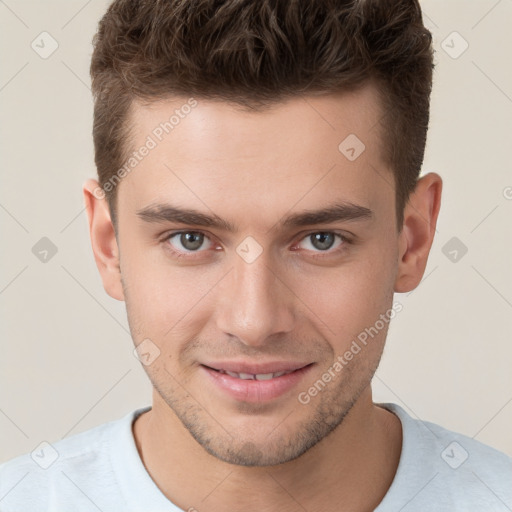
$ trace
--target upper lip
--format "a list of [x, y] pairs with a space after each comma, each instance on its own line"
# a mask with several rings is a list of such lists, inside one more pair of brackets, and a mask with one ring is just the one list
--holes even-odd
[[260, 374], [265, 374], [283, 372], [289, 372], [297, 370], [309, 365], [312, 363], [305, 362], [277, 361], [272, 361], [264, 363], [259, 363], [239, 361], [224, 361], [220, 362], [214, 362], [202, 363], [203, 365], [216, 370], [228, 371], [233, 373]]

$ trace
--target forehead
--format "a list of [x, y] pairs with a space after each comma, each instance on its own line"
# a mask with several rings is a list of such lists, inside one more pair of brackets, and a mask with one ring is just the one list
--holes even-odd
[[[332, 135], [324, 142], [329, 143], [352, 133], [365, 140], [367, 147], [373, 145], [382, 111], [376, 89], [373, 85], [368, 84], [356, 90], [318, 96], [298, 95], [283, 102], [269, 104], [261, 110], [251, 109], [223, 101], [176, 97], [144, 104], [136, 100], [132, 103], [128, 121], [132, 134], [132, 142], [135, 147], [142, 143], [147, 135], [152, 135], [156, 141], [172, 144], [172, 139], [180, 138], [180, 146], [187, 151], [189, 158], [208, 156], [209, 150], [213, 150], [213, 157], [218, 156], [218, 148], [215, 143], [222, 141], [223, 151], [232, 153], [236, 151], [239, 157], [254, 157], [254, 150], [264, 146], [288, 143], [294, 147], [294, 153], [311, 150], [311, 146], [318, 146], [319, 140], [324, 140], [326, 134]], [[196, 152], [189, 152], [191, 144]]]
[[377, 94], [371, 85], [355, 91], [321, 96], [299, 96], [260, 111], [251, 111], [227, 102], [177, 97], [149, 104], [133, 103], [129, 119], [131, 152], [140, 153], [136, 163], [121, 182], [118, 204], [129, 200], [133, 208], [142, 208], [152, 203], [162, 203], [178, 197], [191, 206], [229, 208], [225, 201], [228, 196], [234, 204], [237, 198], [250, 199], [258, 212], [278, 206], [288, 209], [299, 203], [304, 208], [324, 202], [345, 200], [367, 206], [378, 201], [382, 183], [376, 183], [376, 171], [383, 173], [387, 171], [382, 161], [379, 119], [382, 114]]

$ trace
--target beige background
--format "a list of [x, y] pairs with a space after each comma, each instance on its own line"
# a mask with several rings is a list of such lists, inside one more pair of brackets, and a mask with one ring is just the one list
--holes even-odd
[[[42, 440], [53, 442], [127, 413], [150, 402], [150, 384], [135, 357], [123, 305], [105, 294], [91, 253], [80, 187], [86, 178], [95, 176], [91, 135], [92, 102], [88, 74], [92, 36], [108, 1], [37, 1], [7, 0], [0, 2], [2, 65], [0, 70], [1, 154], [0, 220], [3, 244], [0, 277], [1, 336], [0, 381], [0, 462], [34, 449]], [[395, 401], [415, 416], [463, 433], [512, 454], [512, 243], [512, 177], [510, 160], [512, 115], [512, 75], [508, 57], [511, 44], [512, 1], [508, 0], [450, 1], [423, 1], [427, 26], [434, 32], [437, 64], [432, 102], [432, 119], [424, 171], [437, 171], [444, 179], [444, 194], [437, 235], [422, 284], [412, 293], [395, 295], [405, 308], [392, 322], [383, 361], [374, 382], [375, 401]], [[60, 47], [44, 60], [30, 46], [43, 30], [49, 32]], [[48, 237], [59, 251], [44, 264], [31, 251], [41, 237]], [[442, 250], [454, 236], [469, 249], [453, 263]], [[461, 36], [470, 46], [456, 58], [465, 46]]]

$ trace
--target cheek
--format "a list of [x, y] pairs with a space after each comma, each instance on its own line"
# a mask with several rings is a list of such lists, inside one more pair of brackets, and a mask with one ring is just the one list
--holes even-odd
[[[126, 287], [125, 293], [130, 316], [138, 337], [154, 339], [178, 349], [177, 345], [198, 334], [223, 301], [218, 295], [224, 277], [229, 278], [228, 272], [230, 268], [222, 263], [203, 266], [180, 266], [170, 260], [161, 245], [144, 250], [137, 244], [128, 240], [121, 248], [123, 281]], [[337, 266], [326, 267], [310, 265], [283, 269], [283, 279], [297, 297], [290, 297], [290, 303], [295, 302], [308, 323], [313, 324], [328, 339], [348, 340], [376, 321], [390, 306], [393, 294], [393, 273], [396, 263], [392, 238], [383, 236], [373, 240], [351, 254]], [[174, 338], [176, 343], [167, 343]]]
[[388, 243], [387, 247], [376, 242], [337, 267], [301, 273], [294, 278], [295, 283], [293, 287], [309, 309], [308, 317], [321, 328], [326, 338], [334, 340], [332, 345], [344, 345], [366, 328], [374, 324], [379, 317], [391, 307], [393, 296], [394, 270], [396, 266], [392, 246]]
[[136, 335], [162, 341], [174, 338], [179, 339], [187, 337], [187, 333], [192, 333], [201, 321], [206, 303], [205, 299], [221, 276], [219, 270], [207, 272], [198, 267], [181, 267], [169, 261], [165, 256], [163, 248], [155, 247], [143, 251], [134, 244], [127, 244], [121, 248], [122, 260], [121, 266], [127, 307], [129, 311], [130, 325], [137, 326]]

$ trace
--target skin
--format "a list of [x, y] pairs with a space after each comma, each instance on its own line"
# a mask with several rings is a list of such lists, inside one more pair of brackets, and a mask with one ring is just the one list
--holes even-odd
[[[154, 387], [152, 409], [138, 418], [133, 427], [137, 447], [147, 470], [162, 492], [180, 508], [213, 511], [240, 510], [340, 510], [340, 502], [353, 511], [374, 510], [389, 489], [398, 465], [403, 437], [399, 418], [372, 402], [371, 380], [381, 358], [388, 324], [306, 406], [296, 399], [326, 372], [337, 356], [346, 353], [354, 339], [393, 306], [393, 293], [413, 290], [421, 281], [433, 239], [441, 200], [442, 179], [434, 172], [421, 177], [406, 207], [402, 231], [397, 232], [393, 176], [383, 159], [379, 120], [382, 114], [375, 90], [369, 84], [356, 92], [291, 99], [263, 112], [248, 112], [225, 102], [202, 101], [118, 185], [118, 231], [116, 237], [106, 201], [95, 197], [96, 180], [89, 180], [83, 185], [93, 251], [107, 294], [125, 302], [134, 345], [149, 338], [161, 352], [145, 369]], [[278, 359], [315, 363], [294, 389], [268, 402], [250, 403], [224, 394], [207, 379], [200, 363], [223, 360], [266, 361]], [[170, 222], [146, 222], [136, 212], [158, 202], [166, 202], [216, 215], [237, 225], [237, 232]], [[290, 213], [318, 209], [337, 201], [347, 201], [373, 210], [372, 218], [282, 229], [278, 222]], [[187, 100], [174, 98], [149, 105], [132, 105], [133, 150], [141, 146], [154, 128]], [[357, 160], [349, 161], [337, 147], [352, 132], [367, 146]], [[205, 233], [204, 243], [194, 253], [176, 237], [165, 241], [165, 235], [182, 230]], [[262, 247], [262, 253], [249, 264], [235, 250], [248, 235]], [[351, 244], [334, 237], [332, 248], [323, 249], [308, 236], [319, 232], [349, 235]], [[183, 253], [178, 258], [170, 249]]]

